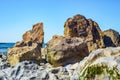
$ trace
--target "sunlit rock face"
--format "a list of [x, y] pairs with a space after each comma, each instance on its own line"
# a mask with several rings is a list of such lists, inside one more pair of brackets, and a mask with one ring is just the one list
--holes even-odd
[[88, 51], [86, 43], [83, 42], [83, 39], [79, 38], [67, 38], [60, 36], [53, 36], [53, 37], [48, 43], [46, 49], [45, 47], [46, 52], [45, 50], [46, 54], [46, 59], [47, 61], [55, 66], [65, 66], [65, 65], [73, 63], [78, 62], [88, 55], [89, 51]]
[[43, 23], [38, 23], [34, 25], [33, 24], [33, 29], [26, 32], [23, 36], [23, 41], [25, 42], [29, 42], [30, 41], [35, 43], [42, 44], [44, 40], [44, 36]]
[[17, 64], [22, 61], [28, 60], [29, 61], [33, 61], [39, 64], [41, 62], [42, 62], [41, 52], [39, 47], [38, 44], [34, 43], [33, 42], [32, 46], [16, 47], [12, 48], [13, 49], [8, 49], [8, 52], [9, 56], [8, 54], [7, 59], [11, 66], [13, 66]]
[[38, 23], [34, 25], [33, 26], [32, 30], [27, 31], [24, 35], [23, 33], [23, 40], [19, 42], [16, 42], [16, 43], [13, 48], [9, 49], [8, 50], [8, 54], [7, 59], [11, 66], [13, 66], [17, 64], [22, 61], [26, 60], [31, 61], [33, 61], [39, 64], [42, 60], [41, 54], [41, 50], [44, 39], [44, 38], [43, 23]]
[[104, 47], [103, 39], [103, 35], [101, 29], [100, 29], [98, 24], [94, 21], [91, 19], [87, 19], [82, 15], [78, 15], [80, 14], [73, 16], [73, 18], [66, 19], [68, 20], [65, 22], [64, 29], [64, 36], [67, 37], [78, 37], [82, 38], [87, 42], [88, 48], [90, 52], [93, 50]]
[[74, 72], [71, 78], [72, 80], [76, 80], [74, 79], [79, 80], [77, 79], [84, 80], [119, 80], [120, 78], [120, 47], [115, 47], [117, 48], [108, 47], [110, 48], [100, 49], [99, 49], [90, 53], [90, 55], [80, 62], [78, 67]]

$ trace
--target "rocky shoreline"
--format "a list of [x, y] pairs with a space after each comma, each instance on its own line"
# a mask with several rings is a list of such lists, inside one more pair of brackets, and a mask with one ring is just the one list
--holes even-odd
[[91, 19], [87, 19], [82, 15], [77, 14], [79, 15], [76, 15], [71, 18], [67, 19], [64, 26], [64, 36], [54, 35], [51, 40], [47, 43], [46, 47], [41, 47], [44, 42], [44, 36], [43, 23], [38, 23], [34, 25], [33, 24], [33, 29], [28, 31], [24, 34], [23, 35], [23, 40], [19, 42], [16, 43], [13, 48], [8, 49], [8, 56], [4, 57], [2, 54], [0, 57], [0, 80], [119, 80], [120, 78], [120, 34], [116, 31], [111, 29], [104, 31], [102, 31], [97, 23]]

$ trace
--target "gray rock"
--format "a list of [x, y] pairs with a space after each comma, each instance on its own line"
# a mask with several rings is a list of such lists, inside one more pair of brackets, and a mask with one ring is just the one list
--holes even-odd
[[6, 56], [2, 54], [1, 53], [0, 62], [0, 70], [10, 67], [9, 63], [8, 62], [7, 60], [6, 62]]
[[69, 80], [69, 74], [66, 70], [65, 67], [56, 68], [52, 68], [52, 67], [51, 65], [47, 63], [47, 64], [42, 63], [39, 65], [33, 62], [28, 61], [24, 61], [22, 62], [21, 62], [13, 67], [5, 68], [7, 69], [2, 69], [0, 72], [0, 80], [64, 80], [62, 79], [67, 80]]
[[120, 80], [120, 47], [114, 47], [116, 48], [110, 47], [109, 48], [101, 49], [96, 50], [91, 53], [90, 54], [88, 57], [84, 58], [84, 60], [80, 61], [79, 65], [78, 66], [73, 73], [72, 77], [71, 75], [71, 80]]

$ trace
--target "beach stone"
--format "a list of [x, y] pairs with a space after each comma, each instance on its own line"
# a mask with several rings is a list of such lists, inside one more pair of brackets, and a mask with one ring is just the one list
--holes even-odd
[[32, 46], [26, 46], [20, 47], [16, 47], [9, 49], [8, 50], [8, 54], [7, 59], [11, 66], [13, 66], [17, 64], [22, 61], [26, 60], [30, 61], [34, 61], [39, 64], [42, 60], [41, 53], [41, 51], [39, 45], [35, 43], [32, 43]]
[[[65, 67], [60, 67], [56, 68], [52, 67], [51, 68], [47, 66], [45, 65], [47, 64], [41, 64], [39, 65], [31, 61], [25, 61], [21, 62], [16, 65], [12, 67], [10, 67], [6, 69], [0, 70], [0, 79], [3, 80], [70, 80], [70, 77], [68, 72], [67, 72]], [[43, 69], [40, 68], [42, 67]]]
[[108, 29], [110, 30], [106, 30], [102, 33], [104, 33], [104, 39], [105, 47], [111, 47], [109, 46], [113, 47], [111, 46], [115, 47], [119, 46], [120, 42], [120, 40], [119, 33], [116, 31], [112, 29]]
[[43, 74], [44, 72], [45, 71], [41, 72], [43, 71], [39, 71], [39, 67], [36, 63], [29, 61], [24, 61], [19, 63], [13, 67], [11, 67], [7, 69], [1, 71], [0, 73], [3, 73], [1, 75], [3, 79], [4, 80], [5, 80], [6, 77], [7, 79], [8, 80], [36, 80], [36, 78], [38, 75], [38, 74], [42, 72]]
[[91, 52], [89, 56], [84, 58], [82, 61], [80, 61], [78, 68], [75, 69], [72, 76], [71, 75], [71, 80], [79, 80], [77, 79], [82, 80], [120, 80], [120, 47], [107, 47], [109, 48], [102, 49], [98, 49], [92, 52]]
[[0, 70], [5, 69], [9, 67], [10, 67], [10, 66], [7, 60], [6, 61], [6, 57], [3, 53], [1, 54], [0, 55]]
[[46, 47], [44, 52], [46, 52], [45, 55], [46, 53], [46, 58], [47, 62], [48, 62], [55, 66], [65, 66], [65, 65], [77, 62], [81, 60], [89, 54], [89, 53], [86, 43], [84, 43], [83, 39], [79, 38], [67, 38], [60, 36], [57, 35], [53, 36], [53, 38], [47, 43], [47, 47]]
[[89, 52], [93, 51], [91, 50], [96, 50], [96, 49], [104, 47], [103, 36], [103, 34], [99, 26], [96, 22], [91, 19], [87, 19], [82, 15], [78, 14], [78, 15], [73, 16], [73, 18], [68, 18], [64, 25], [64, 36], [67, 37], [78, 37], [82, 38], [86, 41], [88, 48]]
[[0, 64], [0, 70], [5, 69], [11, 66], [9, 65], [8, 61], [1, 61]]

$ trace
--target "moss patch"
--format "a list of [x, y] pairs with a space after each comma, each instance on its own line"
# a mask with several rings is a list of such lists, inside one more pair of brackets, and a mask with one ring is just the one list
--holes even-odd
[[83, 80], [86, 79], [87, 80], [96, 78], [95, 77], [95, 75], [100, 75], [104, 72], [107, 72], [108, 76], [110, 76], [113, 80], [117, 80], [120, 79], [120, 73], [119, 75], [117, 67], [113, 67], [113, 69], [112, 70], [107, 67], [99, 66], [90, 66], [92, 67], [88, 67], [79, 78], [79, 80]]
[[86, 77], [94, 77], [95, 75], [99, 75], [103, 72], [103, 68], [98, 66], [93, 66], [95, 67], [88, 67], [87, 69], [87, 73]]

